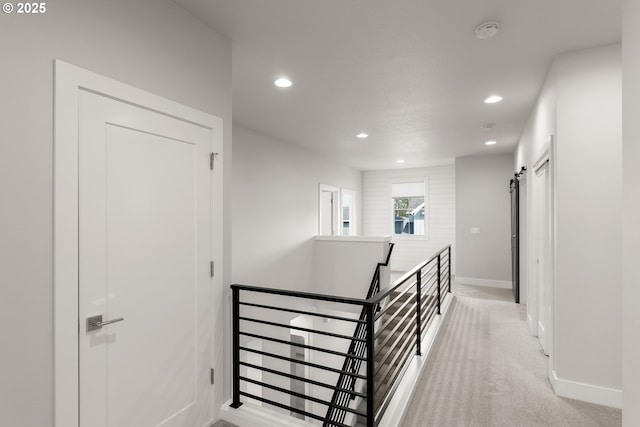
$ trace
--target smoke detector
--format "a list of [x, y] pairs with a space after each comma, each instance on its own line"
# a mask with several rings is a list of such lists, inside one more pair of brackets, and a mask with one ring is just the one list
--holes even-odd
[[475, 32], [478, 39], [486, 39], [494, 37], [498, 33], [500, 25], [497, 21], [489, 21], [481, 24], [476, 28]]
[[495, 124], [493, 123], [486, 123], [481, 125], [481, 129], [485, 130], [489, 130], [495, 127]]

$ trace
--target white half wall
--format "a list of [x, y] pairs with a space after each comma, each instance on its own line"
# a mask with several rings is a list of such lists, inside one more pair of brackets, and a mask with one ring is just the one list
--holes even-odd
[[[53, 157], [53, 63], [56, 58], [222, 118], [224, 122], [224, 172], [228, 179], [231, 173], [231, 44], [180, 7], [168, 0], [88, 2], [80, 0], [48, 2], [46, 14], [28, 16], [4, 14], [1, 18], [2, 49], [0, 121], [3, 137], [0, 146], [0, 192], [2, 199], [0, 213], [0, 280], [2, 291], [0, 299], [0, 335], [3, 341], [0, 356], [0, 425], [20, 427], [35, 426], [52, 426], [53, 422], [53, 261], [53, 198], [52, 193]], [[222, 290], [217, 288], [216, 325], [224, 324]], [[226, 221], [229, 225], [230, 192], [225, 188]], [[223, 238], [226, 254], [230, 253], [230, 225]], [[216, 395], [222, 400], [223, 380], [216, 384]], [[224, 268], [227, 275], [231, 268]]]
[[640, 123], [637, 116], [640, 111], [640, 47], [640, 3], [634, 0], [623, 0], [622, 22], [623, 90], [622, 100], [623, 116], [623, 141], [622, 145], [623, 161], [623, 226], [622, 230], [623, 248], [623, 361], [623, 427], [631, 427], [640, 425], [640, 338], [640, 270], [637, 264], [640, 259], [640, 195]]
[[[470, 156], [456, 158], [455, 170], [456, 226], [456, 282], [461, 277], [479, 280], [487, 283], [496, 282], [505, 287], [504, 281], [511, 287], [511, 217], [509, 181], [513, 176], [513, 154], [498, 154], [496, 155]], [[464, 282], [471, 285], [473, 280]]]
[[[314, 292], [352, 298], [366, 298], [377, 265], [385, 261], [389, 250], [390, 236], [377, 237], [339, 236], [320, 236], [315, 238]], [[381, 267], [380, 272], [380, 289], [384, 290], [389, 287], [390, 281], [389, 267]], [[361, 307], [354, 307], [359, 314]]]
[[419, 236], [392, 236], [392, 242], [396, 243], [391, 260], [391, 269], [395, 271], [407, 271], [426, 259], [448, 244], [452, 244], [452, 273], [456, 273], [455, 246], [456, 199], [455, 194], [455, 169], [453, 165], [426, 168], [373, 171], [367, 171], [363, 173], [364, 196], [364, 214], [363, 234], [367, 236], [389, 235], [393, 233], [393, 222], [391, 184], [417, 178], [425, 181], [426, 193], [427, 238]]
[[[233, 183], [233, 261], [232, 278], [235, 283], [308, 291], [314, 286], [314, 239], [318, 232], [318, 199], [319, 183], [356, 191], [356, 205], [361, 207], [362, 187], [362, 176], [360, 171], [344, 166], [329, 158], [288, 143], [282, 142], [242, 127], [235, 124], [233, 154], [234, 160]], [[357, 207], [356, 212], [363, 211]]]

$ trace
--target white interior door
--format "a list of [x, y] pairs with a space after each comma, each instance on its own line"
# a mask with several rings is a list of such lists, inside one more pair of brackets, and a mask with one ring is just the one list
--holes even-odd
[[530, 328], [532, 335], [538, 336], [538, 288], [539, 284], [538, 277], [538, 257], [537, 253], [538, 241], [538, 232], [539, 204], [538, 199], [539, 195], [538, 182], [538, 177], [534, 170], [534, 174], [530, 180], [531, 202], [529, 210], [530, 214], [530, 227], [532, 231], [529, 235], [528, 246], [528, 266], [527, 270], [528, 274], [527, 301], [527, 322]]
[[[171, 426], [190, 427], [208, 425], [212, 417], [212, 389], [209, 372], [212, 365], [212, 283], [209, 271], [211, 256], [211, 178], [209, 164], [211, 145], [209, 130], [182, 120], [85, 91], [80, 91], [79, 100], [79, 318], [79, 396], [80, 427]], [[90, 332], [86, 319], [101, 314], [103, 321], [124, 319]]]
[[536, 175], [536, 247], [535, 258], [537, 302], [537, 330], [538, 338], [545, 354], [549, 354], [548, 335], [548, 329], [550, 325], [551, 303], [551, 280], [550, 257], [551, 244], [550, 221], [550, 187], [549, 164], [547, 160], [535, 171]]

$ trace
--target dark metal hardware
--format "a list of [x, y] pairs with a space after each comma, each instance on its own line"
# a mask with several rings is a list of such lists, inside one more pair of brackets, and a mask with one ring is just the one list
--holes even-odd
[[416, 356], [422, 356], [421, 349], [421, 310], [422, 306], [421, 302], [422, 290], [422, 270], [417, 270], [416, 291], [416, 342], [417, 340], [416, 349]]
[[86, 328], [87, 332], [98, 330], [105, 326], [125, 320], [123, 317], [112, 319], [107, 321], [103, 321], [103, 315], [95, 315], [97, 316], [88, 317], [86, 320]]
[[438, 254], [437, 261], [437, 314], [441, 316], [441, 261], [440, 254]]

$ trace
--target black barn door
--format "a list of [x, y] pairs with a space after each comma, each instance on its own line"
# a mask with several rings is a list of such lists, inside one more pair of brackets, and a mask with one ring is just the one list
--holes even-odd
[[512, 269], [512, 287], [514, 299], [516, 303], [520, 303], [519, 287], [520, 289], [519, 258], [519, 181], [516, 177], [510, 181], [511, 209], [511, 247]]

